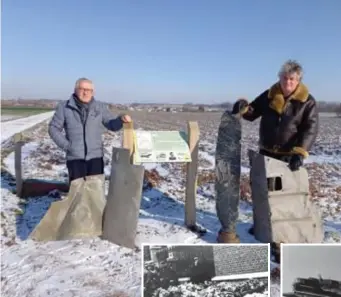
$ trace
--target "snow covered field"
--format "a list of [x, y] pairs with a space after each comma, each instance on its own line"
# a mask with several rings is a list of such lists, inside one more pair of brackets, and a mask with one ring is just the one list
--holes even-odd
[[4, 122], [17, 119], [23, 117], [19, 115], [1, 115], [1, 122]]
[[[51, 202], [60, 198], [60, 193], [52, 193], [48, 196], [20, 201], [13, 193], [15, 182], [12, 175], [2, 172], [1, 194], [2, 198], [1, 218], [2, 296], [87, 296], [91, 297], [128, 296], [140, 296], [140, 266], [141, 252], [128, 250], [98, 239], [40, 243], [36, 243], [25, 239], [44, 214]], [[144, 190], [141, 206], [138, 230], [138, 241], [156, 243], [214, 243], [220, 226], [215, 214], [214, 189], [214, 153], [220, 114], [216, 113], [162, 113], [132, 112], [136, 128], [152, 130], [186, 129], [186, 120], [198, 120], [201, 129], [200, 144], [200, 155], [197, 204], [197, 219], [200, 225], [207, 229], [207, 233], [201, 237], [183, 227], [185, 182], [183, 164], [148, 164], [146, 174], [151, 186]], [[321, 117], [320, 131], [317, 143], [306, 167], [310, 173], [311, 189], [314, 201], [320, 207], [323, 214], [326, 231], [325, 242], [341, 242], [341, 118]], [[33, 141], [23, 147], [23, 167], [25, 177], [30, 177], [61, 180], [66, 179], [66, 171], [63, 154], [48, 137], [46, 120], [41, 126], [28, 134]], [[246, 154], [248, 148], [256, 149], [257, 142], [258, 124], [243, 122], [243, 176], [238, 231], [243, 242], [252, 243], [257, 241], [247, 232], [252, 223], [252, 208], [248, 178], [248, 161]], [[106, 133], [104, 137], [106, 174], [110, 173], [111, 147], [121, 145], [122, 132], [118, 133]], [[5, 138], [28, 127], [27, 118], [19, 124], [19, 120], [2, 123], [2, 144], [10, 145], [10, 141], [4, 142]], [[4, 163], [11, 174], [14, 170], [13, 153], [5, 158]], [[270, 296], [279, 296], [279, 287], [278, 282], [273, 281]], [[33, 120], [28, 124], [34, 126]], [[274, 271], [277, 266], [272, 264]]]
[[52, 112], [42, 113], [40, 114], [22, 118], [17, 119], [2, 123], [1, 126], [1, 143], [2, 143], [15, 134], [20, 132], [24, 129], [28, 129], [34, 126], [38, 123], [49, 118], [53, 115], [54, 111]]

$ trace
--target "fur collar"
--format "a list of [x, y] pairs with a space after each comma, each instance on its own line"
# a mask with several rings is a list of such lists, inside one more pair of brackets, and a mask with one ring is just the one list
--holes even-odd
[[280, 84], [277, 82], [270, 88], [268, 94], [268, 98], [271, 100], [269, 104], [270, 108], [274, 109], [278, 114], [282, 114], [285, 109], [287, 102], [291, 100], [295, 100], [303, 103], [307, 101], [309, 96], [309, 91], [307, 87], [302, 83], [299, 84], [297, 88], [291, 96], [286, 100], [285, 99], [280, 87]]

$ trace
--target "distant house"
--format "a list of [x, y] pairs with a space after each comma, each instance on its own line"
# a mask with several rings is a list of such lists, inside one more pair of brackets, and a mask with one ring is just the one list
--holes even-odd
[[198, 112], [199, 110], [200, 109], [196, 106], [183, 106], [182, 109], [183, 112]]
[[201, 105], [198, 107], [198, 111], [201, 112], [205, 112], [206, 109], [205, 106]]

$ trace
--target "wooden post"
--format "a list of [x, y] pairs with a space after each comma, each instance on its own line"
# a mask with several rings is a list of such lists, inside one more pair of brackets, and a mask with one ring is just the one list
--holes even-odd
[[187, 227], [192, 228], [196, 228], [196, 201], [197, 179], [198, 160], [199, 142], [199, 127], [197, 122], [188, 122], [188, 143], [191, 154], [191, 162], [187, 163], [186, 189], [185, 210], [185, 223]]
[[21, 197], [22, 195], [23, 184], [22, 169], [22, 145], [23, 147], [22, 134], [17, 132], [14, 136], [14, 146], [15, 169], [16, 189], [16, 193], [17, 197]]
[[123, 148], [129, 149], [130, 153], [130, 163], [133, 164], [134, 143], [134, 133], [133, 122], [129, 122], [131, 123], [124, 123], [123, 126]]

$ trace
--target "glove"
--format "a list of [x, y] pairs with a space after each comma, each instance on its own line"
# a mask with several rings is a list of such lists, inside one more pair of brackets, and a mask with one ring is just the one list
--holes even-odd
[[289, 164], [289, 169], [290, 167], [291, 171], [295, 171], [299, 170], [299, 169], [303, 164], [303, 156], [298, 154], [294, 154], [291, 158]]
[[232, 111], [232, 114], [237, 114], [241, 112], [242, 110], [248, 106], [248, 104], [247, 100], [243, 99], [240, 99], [234, 103]]

